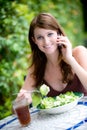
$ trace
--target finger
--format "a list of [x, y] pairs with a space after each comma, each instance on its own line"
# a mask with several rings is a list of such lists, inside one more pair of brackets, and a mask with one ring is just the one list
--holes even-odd
[[18, 97], [23, 96], [21, 95], [25, 95], [23, 94], [27, 92], [27, 91], [23, 89], [22, 88], [18, 94]]
[[57, 36], [57, 39], [60, 39], [61, 37], [62, 36]]
[[63, 43], [59, 43], [58, 46], [66, 48], [66, 45]]
[[18, 93], [18, 95], [16, 96], [20, 97], [24, 94], [22, 93]]

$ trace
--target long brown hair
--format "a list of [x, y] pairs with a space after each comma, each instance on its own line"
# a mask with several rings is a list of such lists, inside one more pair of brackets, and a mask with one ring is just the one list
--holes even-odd
[[[42, 84], [45, 71], [47, 60], [47, 59], [44, 53], [38, 49], [37, 45], [34, 42], [32, 38], [33, 36], [34, 38], [34, 31], [36, 27], [38, 27], [46, 29], [57, 30], [60, 35], [63, 34], [61, 35], [65, 36], [65, 34], [59, 23], [57, 21], [51, 14], [47, 13], [41, 13], [33, 19], [30, 25], [28, 39], [31, 47], [32, 53], [32, 65], [30, 66], [34, 66], [34, 70], [33, 73], [32, 73], [36, 81], [36, 82], [35, 86], [37, 87]], [[72, 74], [71, 67], [62, 60], [60, 62], [61, 71], [63, 76], [62, 82], [67, 82], [71, 81], [72, 77]], [[61, 57], [61, 52], [60, 54], [60, 59]]]

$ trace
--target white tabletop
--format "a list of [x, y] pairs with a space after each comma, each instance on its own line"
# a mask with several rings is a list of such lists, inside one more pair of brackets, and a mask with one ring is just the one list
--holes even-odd
[[10, 116], [0, 121], [0, 129], [5, 130], [50, 130], [48, 129], [53, 130], [74, 130], [72, 129], [79, 130], [87, 130], [87, 97], [84, 97], [79, 103], [79, 104], [74, 107], [74, 108], [67, 112], [61, 114], [57, 114], [53, 115], [44, 113], [32, 108], [31, 110], [30, 108], [31, 116], [31, 123], [26, 127], [21, 127], [17, 118], [15, 115]]

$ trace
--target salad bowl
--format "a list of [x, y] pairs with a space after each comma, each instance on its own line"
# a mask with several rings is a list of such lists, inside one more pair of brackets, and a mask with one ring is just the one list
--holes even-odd
[[46, 109], [37, 108], [41, 111], [39, 112], [42, 112], [50, 114], [60, 114], [68, 111], [74, 108], [78, 103], [78, 102], [84, 95], [85, 94], [81, 93], [76, 92], [75, 94], [79, 97], [75, 99], [75, 100], [63, 105], [50, 108], [44, 108]]
[[74, 101], [70, 103], [66, 104], [65, 105], [56, 107], [44, 109], [39, 109], [40, 111], [50, 114], [58, 114], [63, 113], [70, 110], [76, 106], [78, 102], [78, 100]]

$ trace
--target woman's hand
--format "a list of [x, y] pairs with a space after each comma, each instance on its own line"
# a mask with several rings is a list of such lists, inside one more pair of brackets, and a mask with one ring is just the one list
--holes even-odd
[[69, 40], [66, 36], [58, 36], [57, 41], [58, 46], [61, 51], [62, 55], [62, 59], [66, 62], [69, 63], [69, 59], [72, 58], [72, 46]]
[[22, 88], [18, 94], [17, 99], [19, 99], [26, 98], [29, 104], [33, 103], [32, 102], [32, 100], [31, 93], [28, 91], [23, 89]]

